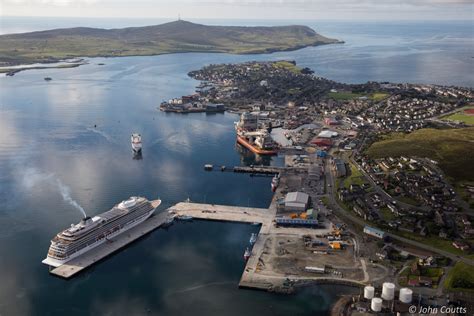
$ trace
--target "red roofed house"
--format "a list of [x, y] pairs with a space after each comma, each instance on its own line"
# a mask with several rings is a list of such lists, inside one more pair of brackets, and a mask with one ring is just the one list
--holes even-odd
[[326, 125], [338, 125], [339, 123], [340, 122], [335, 119], [331, 118], [325, 118], [324, 122], [325, 122]]
[[313, 145], [314, 144], [321, 147], [331, 147], [332, 145], [332, 141], [331, 139], [323, 138], [317, 138], [312, 141]]

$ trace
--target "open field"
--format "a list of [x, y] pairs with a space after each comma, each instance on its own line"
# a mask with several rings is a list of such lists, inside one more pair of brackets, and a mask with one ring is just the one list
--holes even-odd
[[49, 62], [67, 58], [79, 57], [120, 56], [141, 56], [183, 52], [215, 52], [241, 54], [258, 53], [268, 53], [278, 51], [293, 50], [309, 46], [314, 46], [340, 42], [323, 36], [306, 26], [250, 27], [224, 26], [210, 26], [179, 20], [174, 22], [151, 26], [116, 29], [104, 29], [80, 27], [0, 36], [0, 62], [9, 65], [22, 63]]
[[328, 93], [328, 97], [335, 100], [349, 100], [357, 98], [362, 97], [365, 95], [361, 93], [357, 93], [340, 91], [341, 92], [330, 92]]
[[474, 129], [473, 127], [458, 129], [445, 129], [441, 130], [433, 129], [421, 129], [409, 134], [395, 133], [389, 135], [383, 139], [371, 145], [367, 151], [368, 156], [374, 158], [406, 156], [419, 157], [427, 157], [438, 162], [441, 169], [455, 182], [474, 180], [474, 157], [472, 154], [474, 151]]
[[362, 184], [367, 182], [365, 178], [357, 168], [354, 164], [351, 163], [350, 166], [351, 173], [350, 176], [345, 179], [344, 178], [343, 184], [345, 188], [349, 188], [351, 185], [352, 184], [362, 185]]
[[455, 113], [447, 116], [442, 117], [443, 120], [458, 121], [463, 122], [466, 124], [470, 125], [474, 125], [474, 115], [471, 114], [471, 115], [465, 113], [464, 111], [467, 109], [474, 109], [474, 107], [466, 107]]
[[409, 239], [426, 244], [427, 245], [435, 247], [444, 251], [449, 252], [453, 254], [465, 257], [470, 258], [469, 252], [466, 252], [456, 248], [452, 244], [452, 240], [442, 239], [436, 236], [427, 237], [425, 236], [421, 236], [415, 233], [404, 232], [398, 231], [396, 234]]
[[271, 64], [276, 68], [282, 68], [295, 73], [299, 73], [301, 72], [301, 68], [295, 65], [295, 64], [288, 61], [278, 61]]
[[343, 100], [350, 100], [362, 97], [366, 97], [374, 101], [380, 101], [384, 99], [389, 96], [389, 94], [381, 92], [376, 92], [372, 94], [359, 93], [344, 91], [339, 91], [337, 92], [329, 92], [327, 96], [332, 99], [340, 101]]
[[464, 291], [462, 292], [468, 291], [474, 293], [474, 267], [469, 265], [462, 262], [457, 262], [456, 264], [446, 277], [444, 284], [445, 288], [452, 291]]
[[380, 101], [388, 97], [389, 95], [389, 94], [381, 92], [377, 92], [371, 95], [371, 99], [375, 101]]

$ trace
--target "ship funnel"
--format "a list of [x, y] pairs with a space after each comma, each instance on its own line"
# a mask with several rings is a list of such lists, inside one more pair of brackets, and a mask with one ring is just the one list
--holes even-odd
[[81, 221], [81, 224], [85, 226], [86, 225], [90, 224], [92, 221], [91, 217], [89, 216], [84, 217]]

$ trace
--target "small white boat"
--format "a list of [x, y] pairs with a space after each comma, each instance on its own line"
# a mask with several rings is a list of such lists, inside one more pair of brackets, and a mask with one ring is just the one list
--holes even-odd
[[193, 220], [193, 217], [192, 216], [184, 215], [179, 215], [175, 217], [177, 218], [176, 219], [184, 221], [189, 221]]
[[255, 243], [257, 239], [257, 235], [256, 233], [252, 233], [249, 241], [251, 245], [255, 244]]
[[275, 192], [280, 182], [280, 178], [279, 174], [277, 175], [275, 175], [272, 179], [271, 185], [272, 191], [273, 192]]
[[131, 143], [133, 151], [137, 153], [141, 152], [142, 146], [142, 142], [141, 135], [137, 133], [133, 133], [131, 136]]
[[246, 248], [245, 252], [244, 253], [244, 259], [247, 260], [250, 258], [251, 254], [251, 252], [249, 248]]

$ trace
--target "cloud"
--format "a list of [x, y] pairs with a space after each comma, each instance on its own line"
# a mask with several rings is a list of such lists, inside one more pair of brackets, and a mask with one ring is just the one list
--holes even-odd
[[103, 2], [103, 0], [0, 0], [0, 3], [13, 4], [20, 4], [43, 5], [47, 6], [51, 5], [56, 6], [64, 6], [82, 4], [92, 4], [100, 2]]
[[3, 5], [3, 14], [8, 15], [29, 16], [69, 16], [92, 17], [176, 17], [180, 12], [183, 17], [198, 18], [294, 19], [376, 19], [392, 20], [397, 19], [428, 19], [471, 19], [474, 6], [471, 0], [333, 0], [189, 0], [117, 0], [0, 0]]
[[[134, 5], [147, 3], [159, 5], [172, 4], [204, 5], [208, 4], [213, 5], [250, 6], [248, 5], [261, 6], [288, 6], [292, 7], [311, 6], [342, 6], [361, 7], [370, 6], [374, 7], [381, 6], [413, 6], [462, 5], [472, 5], [472, 0], [419, 0], [415, 1], [411, 0], [385, 0], [382, 2], [378, 0], [334, 0], [330, 1], [324, 0], [205, 0], [201, 1], [197, 0], [137, 0], [132, 2]], [[127, 0], [0, 0], [0, 3], [15, 4], [25, 4], [51, 6], [70, 6], [79, 5], [105, 4], [113, 6], [114, 4], [132, 3]]]

